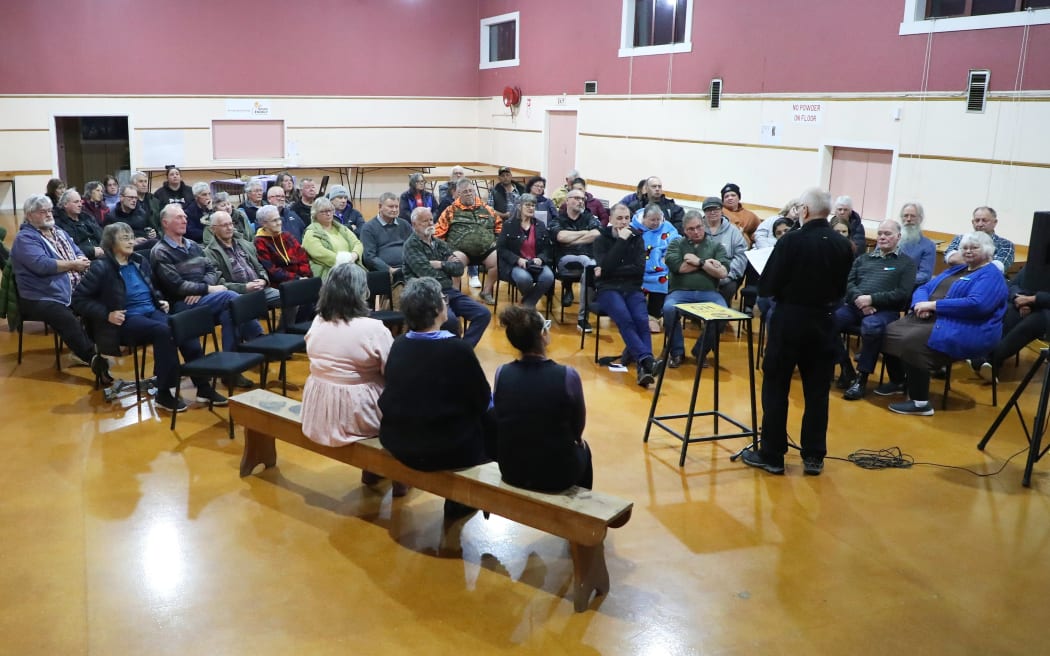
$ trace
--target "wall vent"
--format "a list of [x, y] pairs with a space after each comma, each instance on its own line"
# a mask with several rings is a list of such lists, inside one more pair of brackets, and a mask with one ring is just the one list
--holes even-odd
[[595, 80], [591, 81], [585, 81], [584, 86], [584, 94], [591, 95], [598, 93], [598, 82]]
[[965, 111], [975, 113], [983, 113], [985, 110], [990, 74], [990, 70], [969, 70], [967, 90], [967, 107]]
[[716, 109], [720, 107], [721, 96], [722, 92], [722, 78], [715, 78], [711, 80], [710, 87], [710, 109]]

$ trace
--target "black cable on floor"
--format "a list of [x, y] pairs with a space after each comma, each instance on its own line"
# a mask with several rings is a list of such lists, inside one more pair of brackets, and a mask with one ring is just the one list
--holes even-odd
[[879, 450], [868, 450], [864, 449], [853, 452], [846, 458], [827, 456], [828, 459], [838, 460], [851, 462], [862, 468], [872, 470], [894, 468], [909, 468], [915, 465], [921, 465], [965, 471], [979, 477], [985, 477], [994, 476], [1002, 472], [1009, 463], [1017, 456], [1028, 451], [1028, 447], [1023, 448], [1006, 459], [1002, 464], [999, 469], [993, 472], [982, 473], [965, 467], [924, 461], [916, 462], [912, 456], [902, 452], [898, 446]]

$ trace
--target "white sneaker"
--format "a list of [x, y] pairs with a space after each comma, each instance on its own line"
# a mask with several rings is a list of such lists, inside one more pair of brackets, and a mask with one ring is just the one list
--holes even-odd
[[482, 287], [482, 283], [477, 275], [470, 277], [469, 286], [476, 289]]

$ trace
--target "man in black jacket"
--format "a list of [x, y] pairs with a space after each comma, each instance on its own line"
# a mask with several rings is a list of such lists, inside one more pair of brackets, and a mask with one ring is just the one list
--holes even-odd
[[787, 415], [792, 374], [797, 365], [802, 380], [805, 406], [800, 435], [804, 473], [817, 476], [822, 472], [826, 448], [830, 380], [834, 369], [836, 332], [833, 313], [846, 293], [846, 283], [853, 261], [852, 248], [848, 240], [833, 231], [826, 220], [831, 208], [829, 193], [814, 188], [803, 193], [800, 200], [799, 218], [802, 228], [786, 234], [778, 241], [761, 277], [758, 296], [773, 297], [777, 304], [769, 319], [768, 342], [763, 359], [762, 405], [763, 413], [760, 451], [744, 451], [744, 463], [774, 474], [784, 474], [784, 456], [787, 450]]
[[647, 178], [644, 195], [638, 198], [629, 205], [632, 215], [652, 203], [658, 204], [663, 212], [665, 220], [670, 221], [679, 233], [683, 234], [683, 227], [684, 209], [676, 204], [674, 200], [664, 195], [662, 187], [662, 180], [655, 176]]
[[59, 202], [60, 206], [54, 216], [55, 223], [61, 228], [66, 231], [88, 259], [95, 259], [104, 255], [101, 245], [102, 229], [92, 215], [83, 210], [83, 200], [75, 188], [68, 188], [61, 196]]

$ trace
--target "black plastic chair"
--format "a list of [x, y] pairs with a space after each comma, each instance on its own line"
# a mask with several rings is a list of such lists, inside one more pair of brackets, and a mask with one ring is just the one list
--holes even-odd
[[[27, 312], [25, 306], [21, 303], [19, 298], [19, 306], [20, 320], [17, 327], [18, 335], [18, 341], [17, 364], [21, 364], [22, 360], [24, 324], [28, 321], [39, 322], [44, 325], [44, 331], [45, 337], [49, 332], [49, 326], [43, 319], [35, 318], [32, 314]], [[55, 356], [55, 367], [57, 371], [61, 371], [61, 362], [60, 357], [62, 346], [62, 340], [57, 332], [53, 332], [53, 337]]]
[[[371, 271], [366, 274], [369, 293], [368, 304], [370, 308], [375, 307], [376, 298], [385, 298], [390, 305], [391, 309], [377, 310], [372, 310], [369, 316], [382, 322], [396, 335], [403, 331], [405, 320], [404, 314], [392, 308], [392, 286], [389, 271]], [[397, 331], [392, 330], [396, 327]]]
[[281, 332], [297, 334], [307, 334], [312, 321], [295, 322], [295, 316], [298, 307], [305, 305], [313, 307], [317, 304], [322, 283], [321, 279], [316, 277], [288, 281], [280, 285], [279, 290], [281, 297], [282, 318], [281, 323]]
[[[260, 374], [264, 375], [265, 356], [257, 353], [233, 352], [214, 352], [191, 361], [180, 364], [177, 369], [175, 396], [177, 402], [180, 398], [180, 386], [183, 377], [197, 377], [211, 379], [213, 388], [215, 378], [221, 378], [226, 381], [228, 396], [232, 396], [234, 378], [251, 368], [260, 367]], [[211, 308], [197, 307], [180, 312], [169, 317], [174, 343], [181, 344], [192, 339], [198, 339], [211, 334], [214, 340], [215, 332], [215, 322]], [[232, 414], [229, 419], [229, 438], [234, 439]], [[172, 412], [171, 430], [175, 429], [178, 412]], [[213, 404], [209, 400], [209, 410], [213, 410]]]
[[[555, 277], [555, 281], [560, 283], [560, 286], [563, 292], [567, 284], [571, 290], [573, 284], [581, 282], [584, 271], [584, 267], [577, 264], [570, 264], [563, 268], [557, 266], [563, 254], [557, 244], [555, 244], [552, 262]], [[562, 304], [559, 323], [564, 323], [564, 316], [565, 306]], [[551, 290], [551, 295], [549, 303], [553, 304], [553, 284]], [[584, 299], [580, 299], [580, 304], [584, 303]], [[585, 294], [585, 290], [581, 290], [581, 294]]]
[[238, 352], [262, 354], [265, 358], [260, 383], [262, 389], [266, 388], [269, 362], [280, 361], [279, 377], [282, 383], [282, 394], [287, 397], [287, 361], [296, 353], [303, 353], [307, 350], [304, 335], [285, 333], [271, 333], [241, 342], [240, 326], [247, 322], [266, 316], [268, 311], [264, 290], [259, 290], [240, 295], [230, 303], [231, 314], [235, 329]]
[[[596, 288], [594, 272], [595, 266], [591, 265], [586, 267], [583, 278], [586, 282], [581, 287], [581, 297], [580, 301], [584, 307], [585, 316], [594, 315], [595, 319], [593, 329], [595, 339], [594, 362], [597, 364], [599, 360], [600, 326], [602, 317], [608, 316], [605, 312], [601, 310], [596, 298]], [[587, 333], [581, 330], [580, 349], [584, 348], [585, 341]], [[590, 300], [593, 296], [595, 300], [592, 304]]]

